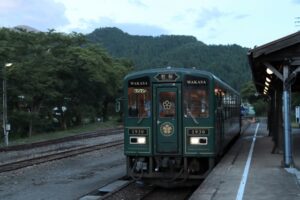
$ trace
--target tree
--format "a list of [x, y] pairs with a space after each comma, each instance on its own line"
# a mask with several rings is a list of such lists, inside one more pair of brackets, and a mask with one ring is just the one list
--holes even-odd
[[99, 45], [92, 45], [88, 43], [83, 35], [75, 33], [69, 34], [56, 33], [52, 30], [46, 33], [40, 32], [36, 33], [24, 31], [15, 31], [4, 29], [0, 29], [0, 36], [3, 36], [0, 42], [8, 51], [0, 51], [3, 60], [13, 60], [14, 66], [7, 71], [7, 75], [9, 84], [9, 97], [10, 117], [14, 124], [14, 131], [21, 132], [28, 132], [28, 136], [32, 135], [34, 128], [38, 131], [50, 130], [54, 119], [58, 121], [61, 128], [65, 129], [70, 126], [82, 123], [82, 118], [92, 118], [103, 112], [107, 99], [113, 99], [117, 94], [122, 82], [122, 78], [130, 68], [130, 64], [121, 60], [111, 58]]
[[243, 85], [243, 86], [241, 90], [242, 101], [245, 102], [247, 102], [253, 105], [254, 108], [257, 116], [262, 116], [267, 114], [268, 104], [268, 102], [266, 102], [266, 97], [262, 95], [259, 95], [256, 90], [255, 87], [254, 83], [251, 81], [250, 81]]
[[241, 91], [241, 96], [242, 100], [250, 103], [254, 103], [256, 101], [257, 97], [255, 94], [257, 93], [254, 83], [252, 81], [248, 81], [250, 82], [247, 82], [242, 86]]

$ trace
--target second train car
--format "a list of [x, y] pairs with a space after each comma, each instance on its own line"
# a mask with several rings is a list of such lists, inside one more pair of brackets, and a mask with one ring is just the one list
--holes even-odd
[[166, 67], [168, 68], [163, 68], [147, 70], [131, 73], [124, 78], [124, 150], [127, 162], [127, 174], [136, 179], [140, 179], [160, 185], [165, 186], [170, 186], [185, 182], [190, 183], [197, 182], [205, 177], [211, 170], [214, 167], [216, 159], [223, 154], [224, 148], [239, 134], [241, 126], [240, 109], [240, 98], [239, 93], [223, 81], [211, 73], [195, 69]]

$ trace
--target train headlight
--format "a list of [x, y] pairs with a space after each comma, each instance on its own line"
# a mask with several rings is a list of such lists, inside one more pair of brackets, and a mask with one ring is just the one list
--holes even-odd
[[190, 137], [190, 144], [193, 145], [207, 145], [208, 139], [207, 137]]
[[134, 136], [130, 137], [130, 144], [146, 144], [146, 137], [140, 136]]

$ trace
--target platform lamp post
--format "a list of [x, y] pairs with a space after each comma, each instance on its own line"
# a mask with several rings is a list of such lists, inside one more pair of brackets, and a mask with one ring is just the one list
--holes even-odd
[[6, 68], [9, 67], [10, 67], [14, 64], [10, 63], [6, 63], [4, 67], [3, 68], [3, 125], [4, 141], [6, 146], [10, 145], [9, 144], [9, 138], [10, 124], [8, 124], [7, 115], [7, 95], [6, 76]]

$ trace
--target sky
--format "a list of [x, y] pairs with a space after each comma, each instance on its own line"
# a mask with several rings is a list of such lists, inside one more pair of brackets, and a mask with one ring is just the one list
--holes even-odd
[[54, 28], [57, 32], [63, 32], [67, 33], [76, 32], [85, 34], [90, 33], [97, 28], [108, 27], [116, 27], [131, 35], [145, 35], [149, 36], [172, 35], [190, 35], [195, 37], [206, 44], [225, 45], [235, 44], [250, 48], [262, 45], [300, 30], [300, 0], [0, 0], [0, 27], [14, 27], [18, 25], [26, 25], [42, 31], [47, 31]]

